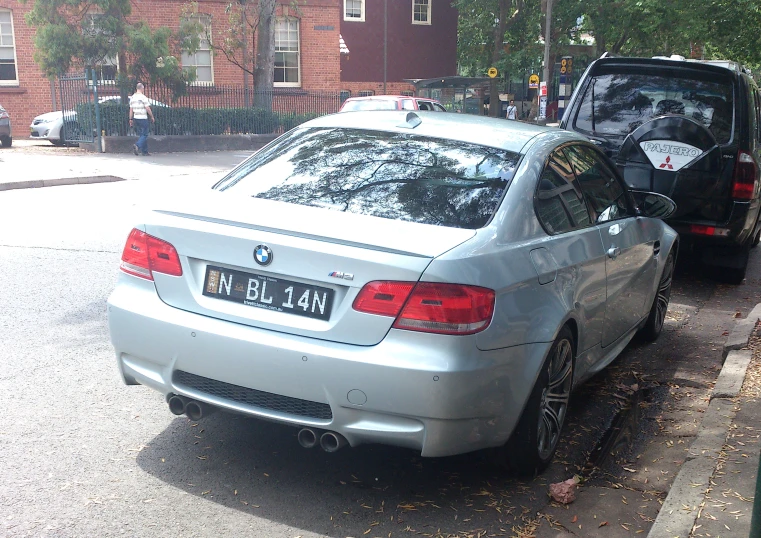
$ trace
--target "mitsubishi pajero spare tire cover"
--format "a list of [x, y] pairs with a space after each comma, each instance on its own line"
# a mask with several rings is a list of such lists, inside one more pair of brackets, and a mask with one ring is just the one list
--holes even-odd
[[626, 137], [616, 158], [616, 164], [626, 183], [633, 189], [659, 193], [669, 197], [677, 204], [677, 210], [671, 218], [687, 215], [712, 202], [712, 198], [716, 193], [722, 170], [722, 153], [712, 133], [696, 120], [680, 115], [666, 115], [654, 119], [640, 126]]

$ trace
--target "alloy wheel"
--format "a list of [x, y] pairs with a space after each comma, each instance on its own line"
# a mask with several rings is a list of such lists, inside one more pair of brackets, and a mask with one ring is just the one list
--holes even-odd
[[573, 366], [573, 355], [571, 343], [567, 338], [558, 342], [548, 366], [548, 383], [542, 393], [540, 406], [537, 441], [538, 453], [541, 459], [549, 459], [553, 453], [560, 437], [566, 414], [570, 397]]
[[664, 324], [668, 308], [673, 277], [674, 261], [674, 256], [670, 254], [667, 260], [659, 286], [656, 299], [656, 327], [659, 332]]

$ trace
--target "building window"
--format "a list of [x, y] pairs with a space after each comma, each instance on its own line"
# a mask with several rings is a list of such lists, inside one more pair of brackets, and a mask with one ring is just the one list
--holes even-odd
[[361, 22], [365, 21], [365, 0], [344, 0], [344, 21], [357, 21]]
[[414, 96], [414, 91], [406, 90], [404, 90], [400, 92], [400, 95], [405, 96], [411, 97]]
[[214, 83], [213, 62], [213, 58], [210, 41], [211, 41], [211, 17], [208, 15], [193, 15], [186, 22], [197, 23], [202, 30], [199, 36], [199, 46], [195, 53], [191, 54], [184, 52], [182, 54], [182, 67], [187, 71], [194, 69], [196, 76], [194, 83], [206, 85]]
[[420, 24], [431, 25], [431, 0], [412, 0], [412, 24]]
[[0, 85], [13, 85], [18, 84], [18, 78], [16, 66], [16, 58], [13, 27], [12, 12], [9, 10], [0, 9]]
[[[117, 56], [108, 56], [96, 57], [91, 58], [96, 77], [99, 82], [115, 82], [118, 71], [118, 65]], [[84, 35], [95, 38], [102, 35], [109, 35], [99, 20], [104, 16], [100, 13], [87, 13], [86, 24], [83, 29]], [[112, 38], [109, 38], [110, 43], [114, 42]]]
[[275, 31], [275, 64], [274, 81], [276, 86], [285, 86], [296, 87], [300, 86], [300, 61], [299, 38], [299, 23], [298, 19], [287, 18], [289, 19], [278, 19]]
[[351, 97], [351, 91], [349, 90], [341, 90], [340, 93], [340, 102], [342, 103]]
[[360, 97], [364, 97], [371, 96], [375, 95], [375, 92], [372, 90], [362, 90], [358, 92], [358, 96]]

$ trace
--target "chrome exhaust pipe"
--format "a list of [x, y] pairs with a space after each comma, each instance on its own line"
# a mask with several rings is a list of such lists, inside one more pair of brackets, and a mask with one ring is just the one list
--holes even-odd
[[300, 445], [304, 448], [312, 448], [319, 443], [319, 436], [318, 432], [310, 428], [303, 428], [298, 432], [297, 439]]
[[348, 444], [348, 442], [345, 437], [340, 434], [333, 432], [326, 432], [321, 435], [320, 440], [320, 445], [322, 449], [326, 452], [332, 453], [335, 452], [344, 446]]
[[198, 421], [214, 412], [216, 408], [207, 404], [206, 403], [194, 400], [189, 400], [185, 406], [185, 413], [188, 418], [193, 421]]
[[188, 399], [184, 397], [177, 395], [173, 394], [168, 397], [167, 401], [170, 411], [175, 415], [181, 415], [185, 413], [185, 410], [188, 403]]

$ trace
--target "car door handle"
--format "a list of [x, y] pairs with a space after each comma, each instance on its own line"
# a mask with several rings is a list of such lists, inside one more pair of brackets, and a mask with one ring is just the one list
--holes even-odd
[[616, 259], [619, 255], [621, 251], [619, 247], [618, 247], [612, 246], [614, 247], [609, 248], [607, 252], [608, 257], [612, 259]]

